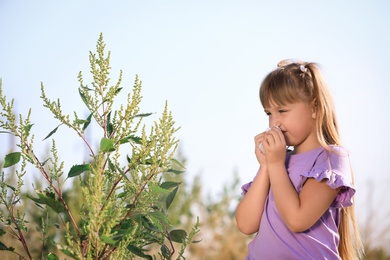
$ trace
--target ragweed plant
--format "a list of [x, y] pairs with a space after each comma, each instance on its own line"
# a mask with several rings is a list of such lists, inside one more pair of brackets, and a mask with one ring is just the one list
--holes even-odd
[[[23, 252], [17, 252], [13, 246], [13, 242], [1, 240], [0, 249], [15, 253], [22, 259], [44, 258], [58, 259], [58, 251], [48, 251], [45, 245], [48, 241], [47, 235], [50, 228], [64, 231], [57, 231], [63, 238], [54, 242], [59, 250], [68, 257], [79, 259], [132, 259], [139, 257], [150, 259], [172, 259], [175, 251], [178, 259], [183, 259], [186, 246], [193, 242], [193, 238], [199, 231], [197, 222], [189, 233], [180, 229], [174, 229], [168, 220], [168, 210], [178, 190], [180, 182], [164, 181], [162, 174], [179, 174], [185, 171], [183, 165], [173, 158], [178, 142], [174, 135], [178, 129], [166, 104], [159, 119], [155, 121], [148, 131], [142, 121], [153, 113], [140, 113], [141, 93], [141, 82], [136, 75], [132, 91], [127, 97], [127, 103], [114, 110], [114, 101], [122, 91], [122, 70], [115, 85], [110, 85], [110, 52], [105, 53], [105, 44], [101, 33], [96, 46], [96, 53], [90, 52], [89, 59], [91, 67], [92, 81], [91, 85], [85, 85], [82, 73], [78, 74], [79, 94], [89, 113], [86, 118], [82, 118], [75, 111], [72, 118], [62, 112], [60, 100], [52, 101], [47, 97], [43, 84], [41, 86], [41, 97], [43, 104], [60, 123], [44, 138], [45, 142], [52, 140], [49, 158], [40, 158], [34, 151], [34, 136], [31, 132], [36, 126], [30, 121], [31, 109], [26, 117], [15, 115], [12, 110], [14, 102], [8, 102], [2, 91], [2, 86], [0, 81], [0, 133], [14, 135], [20, 141], [14, 151], [5, 156], [3, 168], [1, 172], [0, 215], [1, 226], [0, 235], [8, 234], [22, 244]], [[54, 136], [59, 127], [67, 127], [73, 130], [88, 151], [91, 160], [82, 162], [66, 169], [60, 158]], [[35, 194], [23, 195], [24, 178], [28, 163], [38, 169], [46, 184], [45, 188], [35, 190]], [[78, 182], [82, 193], [82, 206], [76, 211], [72, 208], [63, 188], [66, 181]], [[18, 204], [30, 202], [47, 213], [38, 223], [28, 223], [27, 218], [28, 213]], [[26, 237], [30, 225], [35, 225], [42, 237], [38, 256], [34, 256]], [[100, 137], [88, 137], [86, 130], [91, 125], [96, 125], [102, 130]], [[5, 170], [16, 168], [16, 182], [8, 181]], [[161, 250], [153, 255], [148, 252], [148, 247], [159, 244]], [[50, 220], [53, 212], [58, 215], [61, 224], [55, 224]], [[94, 149], [88, 140], [98, 138], [100, 146]], [[181, 249], [174, 249], [178, 242], [182, 244]]]

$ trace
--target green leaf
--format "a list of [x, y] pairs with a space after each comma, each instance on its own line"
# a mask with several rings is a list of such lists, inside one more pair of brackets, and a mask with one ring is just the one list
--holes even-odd
[[144, 216], [141, 219], [141, 224], [146, 228], [152, 231], [154, 231], [158, 233], [161, 233], [165, 231], [165, 226], [161, 224], [161, 221], [157, 218], [153, 217], [149, 215], [148, 217]]
[[83, 164], [81, 165], [73, 165], [68, 174], [68, 178], [71, 178], [77, 176], [86, 171], [91, 171], [90, 164]]
[[120, 87], [116, 89], [115, 94], [115, 95], [119, 94], [119, 93], [122, 89], [122, 87]]
[[129, 139], [125, 138], [121, 139], [119, 141], [120, 144], [128, 143], [129, 141]]
[[142, 138], [140, 137], [136, 137], [138, 136], [130, 135], [132, 136], [128, 136], [124, 138], [119, 141], [121, 145], [122, 144], [127, 143], [131, 141], [132, 141], [137, 144], [141, 144], [142, 142]]
[[147, 216], [152, 217], [159, 221], [161, 223], [168, 225], [169, 223], [166, 216], [161, 212], [159, 211], [151, 211], [153, 212], [148, 212]]
[[170, 235], [171, 240], [175, 242], [182, 243], [184, 242], [187, 236], [187, 234], [185, 230], [179, 229], [174, 230], [170, 231], [169, 235]]
[[161, 252], [163, 256], [167, 259], [169, 259], [171, 257], [170, 252], [170, 251], [166, 245], [164, 244], [163, 244], [160, 249]]
[[[169, 225], [169, 223], [166, 215], [160, 211], [151, 211], [153, 212], [148, 212], [146, 215], [154, 222], [157, 224], [160, 224]], [[155, 222], [157, 221], [158, 223]], [[159, 230], [161, 230], [160, 228]]]
[[186, 171], [182, 170], [179, 170], [170, 168], [171, 169], [169, 169], [165, 172], [168, 173], [180, 174]]
[[173, 201], [173, 200], [175, 197], [178, 190], [178, 187], [177, 187], [167, 196], [166, 201], [166, 208], [168, 209]]
[[162, 183], [161, 182], [160, 187], [164, 189], [168, 189], [176, 187], [180, 185], [181, 183], [182, 182], [177, 182], [167, 181]]
[[122, 222], [120, 227], [122, 231], [123, 230], [131, 230], [131, 227], [133, 227], [135, 221], [138, 224], [142, 224], [142, 220], [143, 216], [142, 214], [138, 212], [134, 212], [133, 214], [128, 217], [130, 218]]
[[[113, 172], [115, 172], [117, 168], [116, 167], [114, 163], [112, 163], [112, 162], [108, 157], [108, 161], [109, 169]], [[119, 169], [117, 169], [121, 171], [121, 173], [124, 172], [122, 171]]]
[[47, 260], [55, 260], [59, 259], [55, 254], [51, 253], [49, 253], [47, 257]]
[[20, 161], [21, 155], [21, 153], [19, 152], [12, 152], [14, 153], [7, 154], [5, 157], [5, 161], [3, 167], [6, 168], [16, 164]]
[[[45, 209], [40, 205], [41, 204], [36, 203], [34, 203], [34, 204], [43, 210]], [[30, 199], [31, 199], [31, 198], [30, 197]]]
[[155, 163], [153, 159], [152, 158], [148, 158], [144, 160], [144, 164], [147, 165], [153, 165]]
[[136, 255], [149, 260], [150, 260], [154, 259], [149, 255], [144, 254], [143, 249], [135, 246], [133, 245], [128, 245], [127, 248], [129, 251]]
[[160, 186], [157, 186], [152, 184], [148, 184], [149, 189], [155, 192], [162, 193], [169, 193], [169, 190], [165, 189]]
[[122, 198], [127, 197], [125, 196], [129, 194], [126, 192], [122, 192], [118, 194], [117, 197], [118, 198]]
[[114, 142], [111, 140], [107, 138], [103, 137], [101, 140], [100, 145], [100, 150], [104, 152], [110, 152], [115, 150], [114, 146]]
[[180, 174], [184, 172], [185, 172], [185, 168], [183, 164], [177, 160], [173, 158], [171, 159], [170, 168], [165, 172], [169, 173]]
[[3, 234], [7, 234], [5, 233], [7, 232], [2, 229], [0, 229], [0, 236], [5, 235]]
[[31, 128], [34, 124], [28, 124], [28, 125], [24, 127], [25, 136], [26, 134], [28, 136], [30, 132]]
[[58, 130], [59, 126], [63, 125], [61, 124], [59, 125], [48, 134], [42, 141], [46, 140], [47, 139], [52, 135]]
[[153, 114], [154, 113], [141, 113], [143, 114], [138, 114], [134, 116], [133, 117], [133, 118], [140, 117], [147, 117]]
[[143, 138], [139, 137], [132, 135], [133, 136], [128, 136], [127, 138], [132, 141], [136, 143], [136, 144], [140, 144], [142, 143], [142, 139]]
[[87, 122], [87, 120], [81, 119], [77, 119], [75, 122], [78, 124], [83, 124]]
[[3, 184], [5, 185], [9, 188], [15, 192], [16, 190], [16, 188], [8, 184], [4, 183]]
[[66, 255], [71, 257], [75, 259], [78, 259], [78, 257], [70, 251], [66, 249], [60, 249], [60, 251]]
[[88, 91], [93, 91], [94, 89], [89, 88], [85, 86], [82, 86], [80, 87]]
[[112, 136], [111, 135], [113, 131], [113, 126], [111, 122], [111, 111], [110, 111], [107, 116], [107, 120], [106, 124], [107, 134], [108, 136]]
[[0, 250], [10, 251], [14, 251], [15, 248], [11, 247], [7, 247], [4, 243], [0, 242]]
[[117, 241], [107, 236], [103, 235], [101, 237], [100, 235], [100, 240], [105, 243], [108, 244], [112, 245], [116, 243]]
[[51, 159], [49, 158], [47, 159], [40, 164], [43, 166]]
[[83, 131], [88, 127], [91, 122], [91, 119], [93, 115], [93, 113], [91, 113], [87, 118], [85, 121], [83, 128]]
[[82, 100], [87, 107], [88, 109], [89, 107], [89, 105], [87, 99], [85, 95], [81, 90], [79, 87], [79, 93]]
[[61, 201], [55, 199], [55, 195], [52, 193], [45, 195], [47, 194], [42, 193], [42, 191], [36, 190], [36, 194], [37, 193], [39, 198], [31, 197], [33, 196], [28, 195], [26, 196], [35, 202], [39, 204], [43, 204], [48, 206], [53, 209], [56, 213], [60, 213], [65, 211], [64, 205], [61, 202]]
[[182, 163], [177, 160], [173, 158], [171, 158], [171, 166], [174, 168], [178, 168], [185, 169], [185, 167]]

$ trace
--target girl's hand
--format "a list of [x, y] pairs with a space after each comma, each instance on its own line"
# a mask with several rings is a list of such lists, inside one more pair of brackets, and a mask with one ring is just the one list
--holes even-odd
[[265, 154], [263, 152], [260, 148], [260, 145], [263, 141], [265, 137], [266, 133], [267, 132], [263, 132], [263, 133], [256, 135], [254, 139], [255, 145], [255, 154], [258, 161], [262, 166], [263, 167], [265, 166], [266, 162], [265, 158]]
[[265, 149], [266, 153], [265, 152], [266, 163], [268, 164], [279, 163], [285, 163], [286, 155], [286, 142], [283, 134], [280, 128], [278, 127], [274, 127], [265, 133], [263, 137], [262, 144]]

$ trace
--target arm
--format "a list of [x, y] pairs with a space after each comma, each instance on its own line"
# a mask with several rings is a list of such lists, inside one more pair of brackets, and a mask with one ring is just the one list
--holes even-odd
[[271, 136], [267, 136], [267, 143], [265, 144], [267, 153], [266, 159], [271, 187], [275, 200], [276, 206], [282, 218], [289, 229], [293, 232], [303, 232], [312, 226], [324, 213], [329, 207], [336, 197], [341, 188], [333, 189], [326, 184], [326, 179], [320, 182], [310, 177], [305, 183], [300, 193], [297, 192], [289, 179], [285, 165], [285, 141], [282, 132], [278, 129], [274, 129], [270, 132]]
[[329, 207], [336, 197], [341, 188], [335, 189], [330, 188], [326, 183], [326, 179], [320, 182], [310, 177], [305, 183], [299, 195], [289, 180], [289, 179], [284, 165], [273, 165], [269, 165], [269, 172], [272, 192], [273, 192], [277, 208], [281, 216], [289, 229], [293, 232], [302, 232], [310, 228], [324, 213]]
[[269, 180], [268, 175], [265, 168], [261, 167], [257, 175], [250, 188], [238, 205], [236, 212], [236, 220], [239, 230], [243, 233], [247, 235], [253, 234], [259, 230], [260, 222], [264, 208], [265, 201], [269, 191]]
[[258, 147], [260, 143], [264, 137], [264, 133], [255, 136], [255, 152], [257, 159], [261, 165], [261, 167], [258, 172], [250, 188], [238, 205], [236, 212], [236, 219], [237, 225], [240, 231], [245, 234], [249, 235], [254, 233], [258, 231], [263, 211], [266, 198], [268, 196], [270, 184], [266, 166], [265, 161], [265, 157]]

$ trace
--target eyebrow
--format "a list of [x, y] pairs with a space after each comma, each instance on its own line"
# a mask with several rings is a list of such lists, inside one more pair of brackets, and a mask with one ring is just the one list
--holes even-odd
[[[279, 105], [274, 107], [271, 109], [276, 109], [277, 110], [282, 108], [286, 108], [289, 106], [287, 105]], [[272, 108], [264, 108], [264, 111], [267, 111]]]

